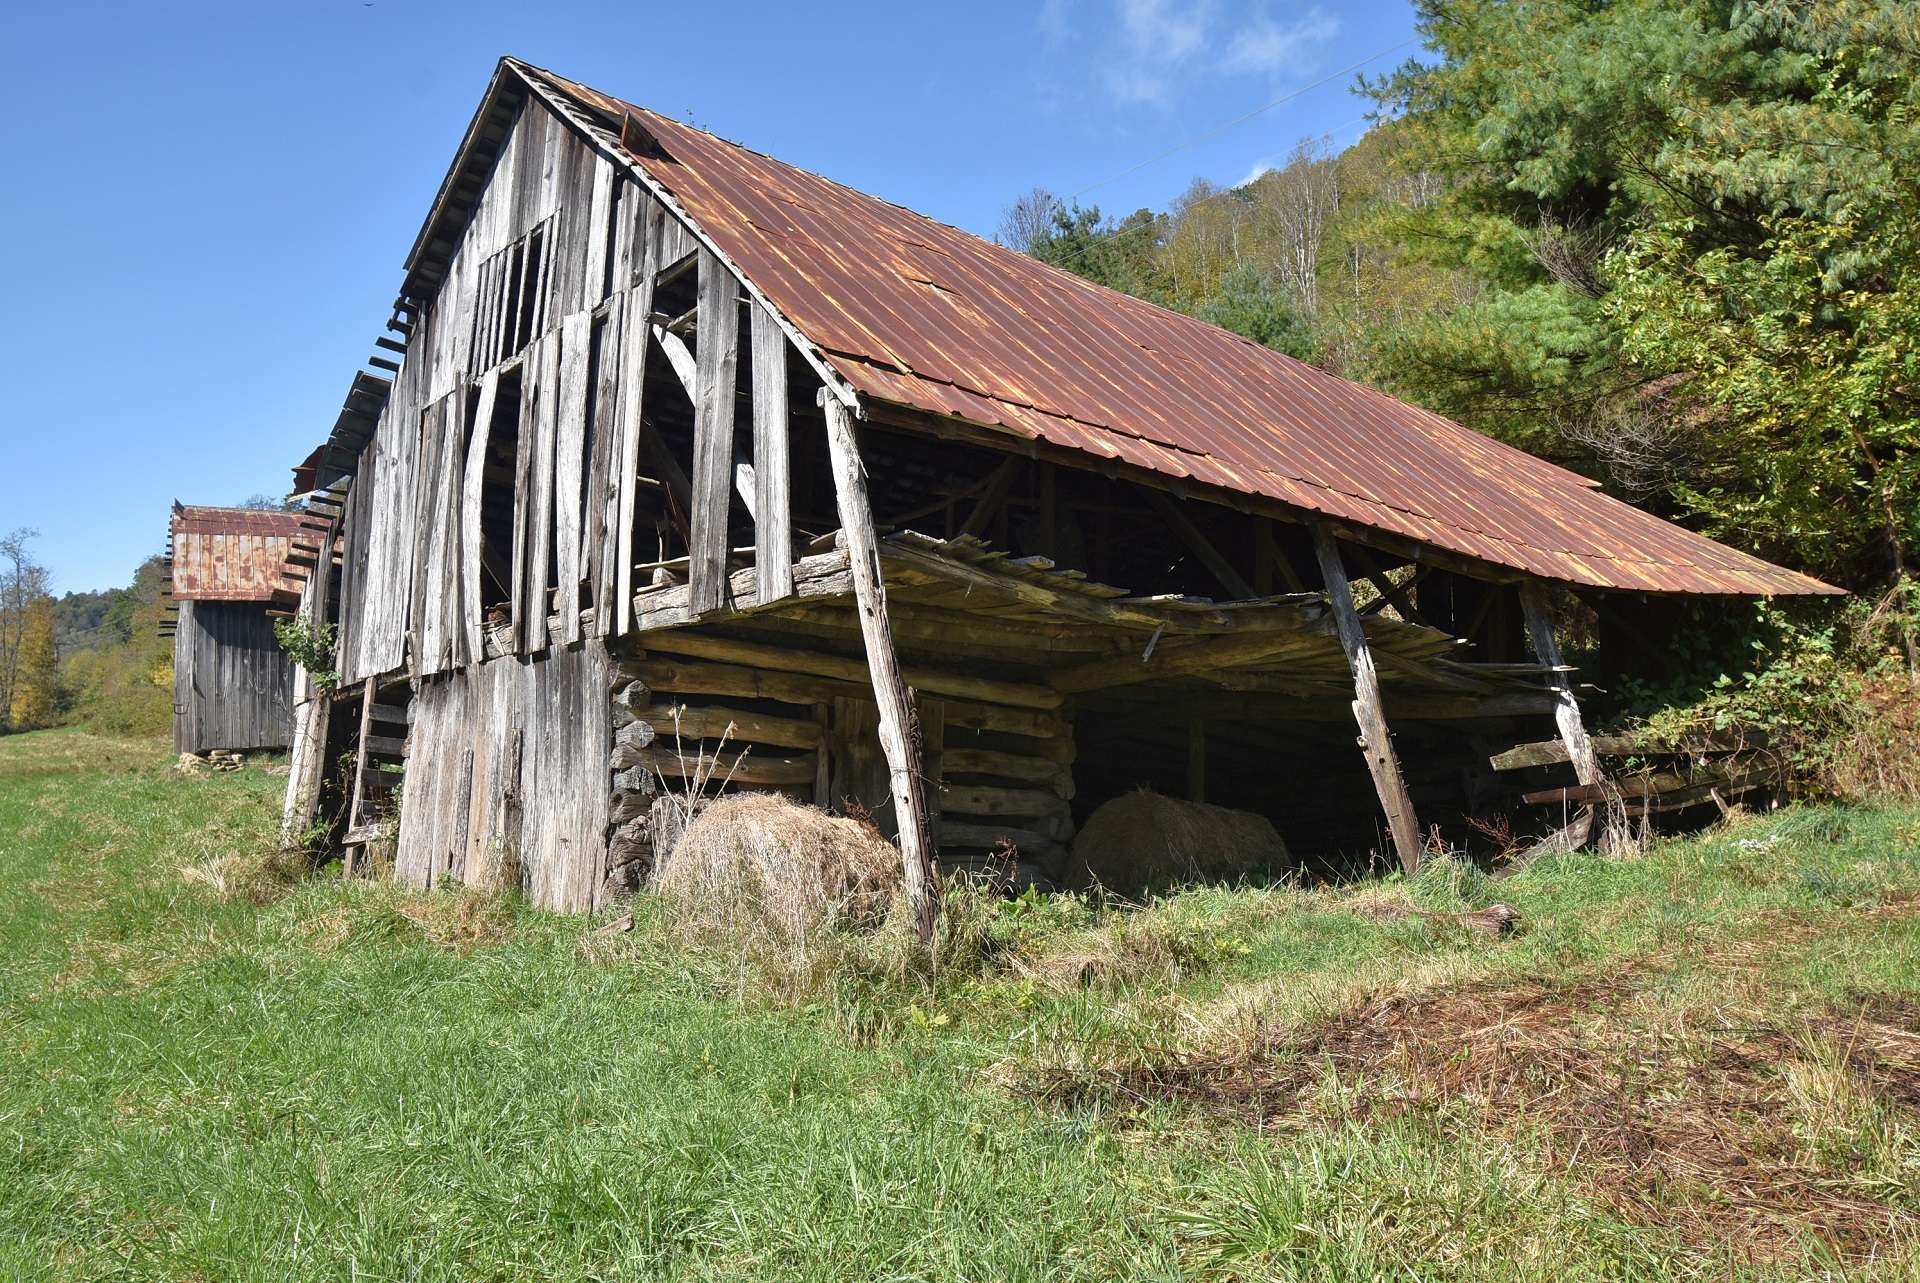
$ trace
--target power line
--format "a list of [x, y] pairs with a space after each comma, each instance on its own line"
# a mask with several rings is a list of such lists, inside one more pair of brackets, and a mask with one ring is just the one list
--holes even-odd
[[1367, 56], [1359, 61], [1309, 84], [1293, 90], [1209, 130], [1178, 143], [1119, 172], [1094, 182], [1070, 194], [1067, 199], [1072, 201], [1092, 190], [1135, 173], [1181, 151], [1211, 140], [1275, 108], [1327, 84], [1356, 72], [1368, 64], [1417, 42], [1416, 35]]

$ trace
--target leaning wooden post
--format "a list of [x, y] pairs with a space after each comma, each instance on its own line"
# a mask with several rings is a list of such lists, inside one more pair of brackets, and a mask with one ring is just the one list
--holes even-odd
[[924, 793], [911, 695], [898, 669], [864, 471], [847, 406], [822, 388], [830, 459], [835, 481], [836, 498], [878, 714], [879, 734], [888, 769], [903, 861], [907, 899], [917, 935], [923, 943], [930, 942], [939, 906], [939, 885]]
[[[1547, 668], [1547, 685], [1554, 698], [1554, 715], [1559, 734], [1580, 785], [1592, 787], [1601, 783], [1603, 778], [1568, 677], [1563, 671], [1563, 659], [1553, 632], [1552, 617], [1544, 589], [1538, 581], [1528, 580], [1521, 587], [1520, 598], [1531, 649], [1537, 660]], [[1560, 835], [1574, 848], [1585, 844], [1591, 837], [1593, 809], [1586, 805]]]
[[1388, 822], [1394, 845], [1405, 872], [1417, 871], [1421, 851], [1418, 823], [1391, 741], [1384, 714], [1378, 676], [1352, 596], [1350, 584], [1333, 535], [1324, 525], [1312, 524], [1313, 543], [1331, 604], [1335, 628], [1347, 657], [1354, 682], [1355, 696], [1352, 706], [1359, 731], [1359, 742]]

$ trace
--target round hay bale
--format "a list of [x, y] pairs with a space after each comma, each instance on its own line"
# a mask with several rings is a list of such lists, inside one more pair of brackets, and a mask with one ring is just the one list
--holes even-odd
[[1088, 885], [1096, 882], [1114, 892], [1128, 896], [1171, 883], [1231, 879], [1258, 869], [1284, 865], [1289, 859], [1287, 848], [1269, 819], [1253, 813], [1170, 798], [1145, 788], [1110, 800], [1094, 811], [1073, 842], [1067, 870], [1068, 881]]
[[747, 793], [724, 796], [702, 809], [654, 871], [653, 888], [676, 904], [689, 924], [761, 940], [785, 948], [799, 948], [826, 929], [877, 924], [884, 916], [902, 874], [900, 852], [871, 826], [790, 801], [779, 794]]

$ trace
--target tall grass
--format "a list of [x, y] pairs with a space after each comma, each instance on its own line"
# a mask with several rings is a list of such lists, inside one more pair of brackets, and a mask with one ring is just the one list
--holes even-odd
[[[28, 1279], [912, 1278], [1001, 1279], [1416, 1277], [1431, 1279], [1909, 1277], [1920, 1264], [1911, 1240], [1914, 1113], [1894, 1043], [1828, 1037], [1837, 1012], [1884, 1031], [1920, 1005], [1920, 811], [1805, 807], [1615, 861], [1584, 853], [1549, 856], [1494, 887], [1466, 865], [1352, 890], [1197, 888], [1132, 906], [1039, 895], [1008, 901], [958, 887], [933, 960], [878, 933], [852, 933], [818, 985], [798, 992], [758, 983], [722, 942], [689, 941], [662, 900], [637, 898], [631, 927], [547, 914], [483, 886], [417, 894], [326, 870], [248, 888], [199, 875], [271, 849], [280, 779], [252, 770], [208, 778], [171, 774], [159, 745], [58, 731], [0, 741], [0, 1164], [0, 1277]], [[1636, 1045], [1711, 1048], [1728, 1025], [1814, 1031], [1741, 1080], [1776, 1104], [1781, 1153], [1878, 1210], [1873, 1234], [1857, 1243], [1827, 1231], [1713, 1245], [1690, 1220], [1650, 1217], [1564, 1160], [1563, 1135], [1544, 1106], [1507, 1118], [1464, 1089], [1407, 1097], [1418, 1063], [1321, 1058], [1284, 1109], [1226, 1109], [1199, 1097], [1037, 1093], [1041, 1079], [1288, 1048], [1363, 1011], [1410, 1012], [1459, 991], [1585, 993], [1597, 975], [1623, 986], [1606, 1024], [1576, 1005], [1547, 1029], [1560, 1045], [1607, 1056]], [[1505, 941], [1359, 911], [1384, 894], [1442, 912], [1514, 904], [1524, 929]], [[1519, 1082], [1540, 1066], [1506, 1043]]]

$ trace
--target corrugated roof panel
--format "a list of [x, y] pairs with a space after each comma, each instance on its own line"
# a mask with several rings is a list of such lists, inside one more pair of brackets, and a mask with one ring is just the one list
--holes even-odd
[[284, 577], [285, 561], [295, 539], [302, 534], [302, 514], [213, 507], [175, 505], [170, 526], [170, 554], [172, 565], [172, 595], [177, 600], [269, 601], [277, 591], [299, 592], [301, 585]]
[[554, 90], [615, 123], [629, 114], [667, 153], [634, 157], [862, 396], [1128, 462], [1167, 475], [1263, 496], [1535, 575], [1604, 588], [1716, 595], [1836, 592], [1821, 582], [1726, 547], [1597, 492], [1591, 481], [1435, 415], [1203, 323], [1099, 286], [951, 227], [554, 75], [528, 68]]

